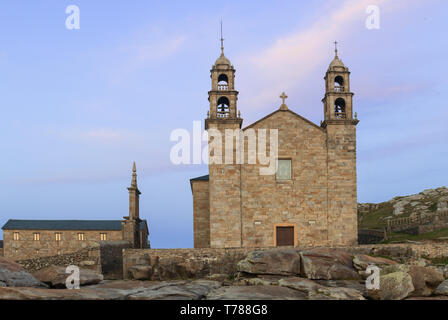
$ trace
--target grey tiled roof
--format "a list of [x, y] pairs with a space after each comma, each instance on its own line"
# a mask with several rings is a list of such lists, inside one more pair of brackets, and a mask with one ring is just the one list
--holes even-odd
[[[121, 230], [121, 220], [17, 220], [11, 219], [1, 228], [4, 230], [96, 230], [117, 231]], [[140, 224], [142, 229], [146, 223], [146, 220], [143, 220], [145, 223]]]
[[190, 179], [190, 181], [208, 181], [209, 179], [209, 175], [205, 175], [203, 176], [202, 176]]

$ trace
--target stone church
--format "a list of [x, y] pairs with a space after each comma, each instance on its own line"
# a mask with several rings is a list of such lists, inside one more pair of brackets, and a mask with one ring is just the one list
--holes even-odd
[[[193, 197], [194, 248], [209, 248], [341, 245], [353, 245], [357, 243], [357, 187], [356, 164], [356, 134], [357, 116], [353, 109], [349, 70], [338, 57], [337, 49], [325, 75], [325, 91], [323, 99], [323, 121], [318, 125], [297, 114], [285, 104], [286, 95], [282, 93], [283, 102], [279, 108], [256, 122], [242, 129], [243, 134], [247, 129], [278, 129], [278, 155], [275, 174], [259, 175], [261, 163], [251, 164], [235, 162], [223, 164], [209, 162], [209, 175], [198, 177], [190, 180]], [[227, 129], [241, 129], [243, 121], [237, 107], [238, 93], [235, 86], [235, 68], [225, 56], [222, 44], [221, 54], [211, 69], [211, 89], [209, 93], [210, 110], [205, 121], [205, 130], [216, 129], [223, 133]]]
[[13, 260], [21, 260], [48, 256], [52, 256], [72, 253], [105, 241], [128, 241], [131, 248], [149, 248], [148, 234], [149, 236], [147, 221], [140, 219], [139, 208], [139, 197], [141, 193], [138, 188], [137, 181], [136, 167], [134, 162], [131, 184], [128, 188], [129, 194], [129, 216], [123, 217], [123, 220], [21, 220], [11, 219], [2, 227], [3, 233], [3, 255]]

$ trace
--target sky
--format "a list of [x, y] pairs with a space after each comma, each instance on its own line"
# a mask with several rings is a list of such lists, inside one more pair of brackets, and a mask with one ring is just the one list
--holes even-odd
[[[324, 75], [334, 55], [334, 40], [338, 41], [339, 56], [351, 72], [351, 88], [354, 93], [354, 111], [358, 112], [357, 142], [358, 202], [382, 202], [399, 195], [411, 194], [448, 184], [447, 158], [448, 142], [447, 68], [448, 43], [446, 39], [448, 2], [444, 0], [381, 0], [249, 1], [45, 0], [4, 0], [0, 4], [0, 226], [10, 219], [119, 219], [128, 214], [128, 190], [133, 160], [137, 165], [141, 217], [148, 220], [151, 245], [155, 248], [193, 247], [192, 196], [188, 179], [209, 173], [206, 165], [175, 165], [170, 162], [171, 132], [179, 127], [192, 131], [193, 121], [204, 121], [208, 108], [207, 94], [210, 89], [210, 69], [220, 52], [220, 20], [224, 23], [225, 53], [236, 69], [236, 89], [240, 92], [238, 106], [246, 126], [278, 108], [281, 103], [279, 96], [284, 90], [289, 97], [286, 102], [290, 109], [318, 124], [323, 118]], [[66, 7], [75, 4], [79, 9], [79, 29], [68, 29]], [[379, 9], [379, 29], [368, 29], [365, 22], [372, 13], [365, 10], [373, 4]]]

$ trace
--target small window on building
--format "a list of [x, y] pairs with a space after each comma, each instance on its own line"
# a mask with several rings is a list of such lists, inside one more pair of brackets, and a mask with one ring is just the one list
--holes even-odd
[[61, 250], [57, 250], [57, 255], [61, 255], [62, 251], [61, 253]]
[[40, 241], [40, 233], [34, 233], [34, 239], [33, 237], [34, 241]]
[[18, 241], [19, 239], [19, 232], [14, 232], [13, 235], [13, 239], [14, 241]]
[[84, 233], [78, 233], [78, 240], [80, 241], [84, 241], [85, 240]]
[[291, 169], [292, 171], [291, 159], [278, 159], [277, 162], [277, 166], [276, 179], [279, 180], [291, 180], [292, 178], [292, 174]]
[[62, 234], [60, 233], [55, 233], [55, 241], [61, 241], [62, 238]]
[[18, 249], [15, 249], [15, 253], [17, 254], [18, 253]]
[[103, 241], [107, 241], [107, 234], [105, 233], [100, 233], [100, 240]]
[[36, 249], [36, 255], [39, 255], [39, 249]]

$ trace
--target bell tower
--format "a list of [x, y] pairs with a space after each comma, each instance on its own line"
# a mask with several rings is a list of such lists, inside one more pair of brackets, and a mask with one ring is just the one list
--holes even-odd
[[237, 107], [238, 91], [235, 90], [235, 74], [236, 70], [229, 60], [224, 56], [224, 48], [222, 34], [222, 25], [221, 28], [221, 54], [212, 67], [211, 71], [211, 90], [208, 92], [210, 107], [205, 124], [206, 131], [209, 128], [209, 124], [229, 124], [232, 128], [234, 127], [241, 128], [242, 120], [237, 112]]
[[350, 74], [349, 70], [338, 57], [337, 42], [335, 42], [335, 56], [328, 69], [325, 76], [325, 95], [322, 101], [324, 105], [324, 120], [320, 125], [326, 130], [327, 138], [327, 166], [328, 176], [327, 180], [328, 196], [328, 238], [331, 245], [350, 245], [357, 244], [357, 183], [356, 160], [356, 127], [358, 123], [357, 114], [353, 112], [353, 94], [350, 89]]
[[325, 121], [323, 123], [334, 120], [353, 120], [353, 107], [352, 100], [354, 95], [350, 90], [350, 74], [349, 70], [338, 57], [337, 42], [335, 42], [335, 56], [328, 69], [324, 78], [325, 80], [325, 95], [322, 101], [324, 104], [324, 115]]
[[[243, 121], [237, 108], [238, 91], [235, 90], [235, 69], [231, 63], [224, 55], [224, 50], [221, 24], [221, 54], [216, 61], [211, 70], [211, 90], [207, 93], [210, 107], [205, 120], [205, 128], [209, 134], [209, 198], [210, 204], [210, 247], [217, 248], [242, 247], [241, 187], [241, 166], [236, 159], [237, 155], [236, 149], [237, 145], [236, 137], [231, 134], [240, 130]], [[217, 139], [221, 139], [221, 145], [211, 147], [211, 143]]]

